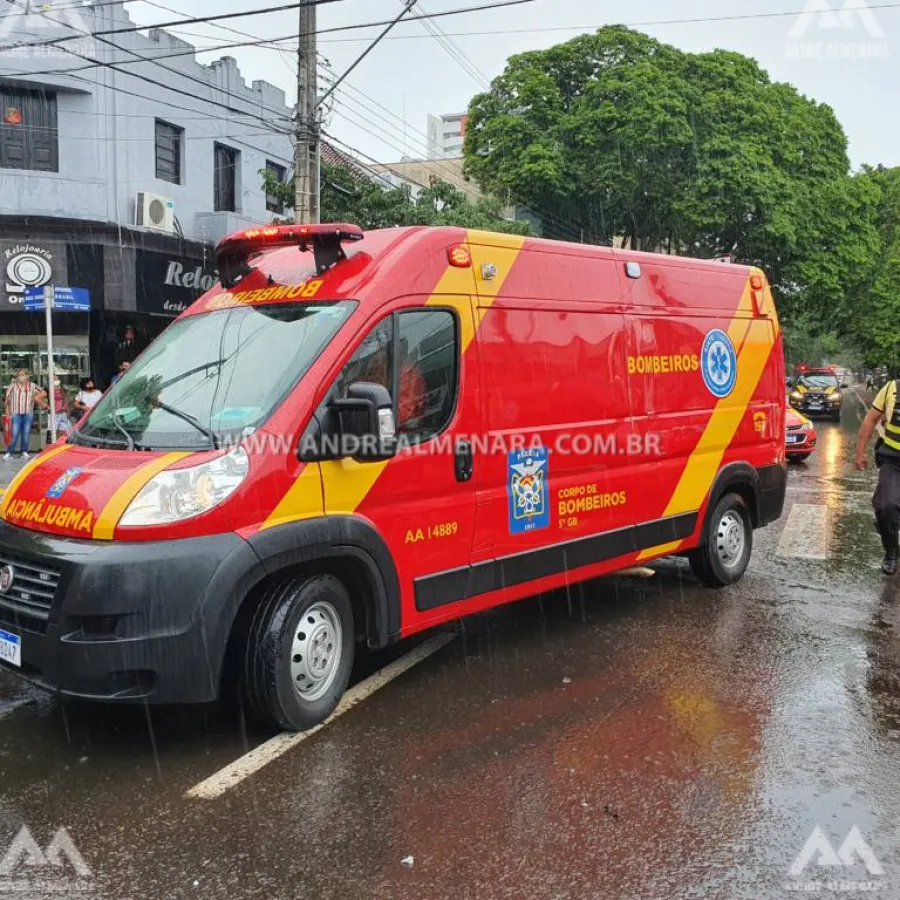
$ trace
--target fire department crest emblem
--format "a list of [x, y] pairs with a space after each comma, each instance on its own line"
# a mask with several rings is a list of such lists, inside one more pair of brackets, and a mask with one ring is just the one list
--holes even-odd
[[548, 456], [545, 448], [515, 451], [509, 453], [509, 470], [508, 489], [510, 505], [510, 532], [514, 534], [541, 529], [549, 527], [549, 507], [547, 501]]

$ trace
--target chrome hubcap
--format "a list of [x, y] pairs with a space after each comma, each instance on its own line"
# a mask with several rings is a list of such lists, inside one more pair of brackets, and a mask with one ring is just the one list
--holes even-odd
[[729, 510], [722, 518], [717, 529], [716, 538], [717, 553], [722, 564], [727, 568], [731, 568], [738, 564], [743, 556], [746, 540], [744, 523], [740, 515], [735, 510]]
[[342, 652], [342, 623], [336, 610], [329, 602], [319, 602], [310, 607], [303, 615], [293, 636], [291, 659], [291, 676], [294, 689], [303, 701], [316, 701], [329, 691], [339, 669]]

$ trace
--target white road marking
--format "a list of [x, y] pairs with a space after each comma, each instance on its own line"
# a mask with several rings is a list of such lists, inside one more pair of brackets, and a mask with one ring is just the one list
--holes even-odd
[[336, 719], [410, 669], [426, 659], [455, 639], [455, 634], [443, 634], [430, 639], [347, 691], [334, 713], [323, 723], [307, 731], [298, 733], [285, 732], [257, 747], [191, 788], [185, 794], [186, 798], [210, 800], [218, 798], [244, 780], [329, 725]]
[[22, 699], [10, 701], [0, 704], [0, 717], [4, 717], [8, 714], [32, 702], [30, 699]]
[[815, 504], [793, 503], [777, 549], [777, 556], [786, 557], [799, 557], [811, 559], [827, 559], [829, 555], [830, 523], [827, 505]]

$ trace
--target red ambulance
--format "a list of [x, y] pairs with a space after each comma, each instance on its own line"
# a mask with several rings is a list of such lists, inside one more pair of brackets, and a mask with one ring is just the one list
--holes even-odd
[[249, 710], [271, 725], [302, 730], [327, 718], [345, 689], [358, 643], [377, 648], [449, 620], [666, 555], [685, 554], [704, 583], [721, 586], [740, 579], [749, 561], [754, 530], [780, 517], [785, 494], [785, 379], [781, 335], [770, 288], [759, 269], [449, 228], [363, 231], [351, 224], [254, 229], [224, 239], [217, 248], [221, 282], [164, 331], [70, 436], [27, 465], [7, 490], [0, 506], [0, 667], [66, 695], [103, 700], [173, 703], [213, 701], [233, 674]]

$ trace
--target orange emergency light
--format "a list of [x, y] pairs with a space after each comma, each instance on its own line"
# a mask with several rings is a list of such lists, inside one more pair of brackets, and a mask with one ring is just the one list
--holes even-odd
[[339, 261], [346, 258], [341, 244], [363, 240], [365, 234], [358, 225], [341, 224], [275, 226], [239, 231], [220, 240], [216, 247], [218, 268], [223, 286], [229, 288], [250, 271], [249, 258], [259, 251], [294, 245], [301, 251], [313, 250], [317, 274], [321, 275]]

